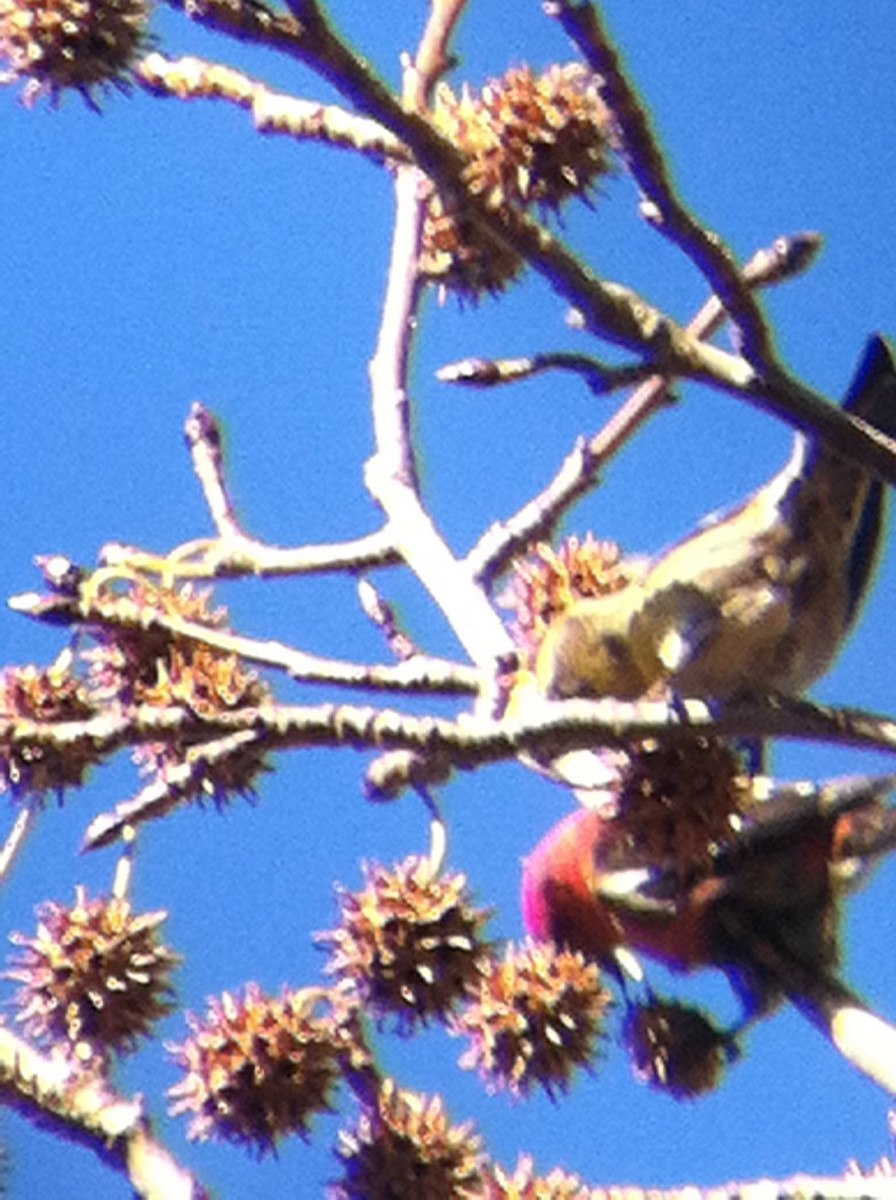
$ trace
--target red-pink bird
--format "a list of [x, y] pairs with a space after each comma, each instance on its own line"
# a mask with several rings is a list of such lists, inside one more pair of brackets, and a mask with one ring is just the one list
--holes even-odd
[[844, 779], [813, 789], [794, 784], [757, 809], [729, 845], [721, 847], [705, 870], [683, 883], [669, 864], [640, 862], [629, 829], [608, 810], [577, 809], [552, 828], [524, 862], [522, 893], [523, 918], [530, 936], [567, 946], [620, 972], [633, 955], [644, 955], [680, 972], [715, 966], [729, 976], [749, 1015], [765, 1013], [785, 993], [830, 1036], [830, 1006], [835, 995], [859, 1003], [834, 974], [837, 961], [837, 902], [841, 893], [866, 875], [870, 859], [894, 847], [896, 810], [884, 806], [881, 799], [896, 786], [896, 777]]

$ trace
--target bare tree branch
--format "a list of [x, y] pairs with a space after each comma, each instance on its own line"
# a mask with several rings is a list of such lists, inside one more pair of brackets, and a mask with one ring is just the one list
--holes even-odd
[[626, 74], [619, 55], [594, 5], [584, 0], [552, 0], [543, 7], [548, 14], [558, 19], [601, 81], [601, 90], [621, 132], [622, 154], [643, 195], [642, 213], [659, 232], [681, 247], [702, 273], [742, 336], [745, 356], [762, 375], [775, 367], [771, 333], [751, 290], [746, 286], [734, 256], [720, 236], [704, 227], [677, 197], [666, 160], [652, 130], [649, 115]]
[[8, 1029], [0, 1026], [0, 1098], [34, 1122], [45, 1126], [49, 1117], [62, 1134], [85, 1145], [106, 1162], [113, 1162], [126, 1176], [136, 1195], [147, 1200], [205, 1200], [208, 1194], [202, 1186], [153, 1136], [140, 1099], [131, 1100], [117, 1094], [103, 1077], [78, 1069], [62, 1057], [42, 1055]]
[[[668, 380], [662, 376], [653, 376], [640, 385], [601, 430], [588, 440], [580, 438], [548, 486], [506, 521], [492, 525], [468, 555], [467, 564], [475, 578], [490, 582], [505, 568], [510, 559], [524, 550], [531, 541], [551, 535], [556, 524], [575, 502], [597, 485], [601, 469], [668, 400]], [[813, 233], [800, 233], [787, 237], [779, 237], [770, 247], [759, 250], [743, 268], [743, 280], [748, 287], [757, 288], [778, 284], [809, 268], [820, 248], [820, 237]], [[711, 337], [724, 323], [726, 313], [717, 297], [711, 296], [688, 325], [689, 332], [703, 339]]]
[[17, 856], [23, 847], [27, 836], [33, 827], [37, 810], [34, 804], [26, 804], [20, 810], [16, 816], [11, 830], [0, 852], [0, 883], [4, 882], [8, 877], [11, 868]]
[[50, 610], [53, 624], [71, 623], [139, 631], [163, 631], [267, 667], [282, 670], [295, 680], [375, 690], [463, 695], [477, 694], [486, 678], [473, 667], [421, 654], [396, 665], [369, 665], [331, 659], [306, 652], [272, 639], [258, 639], [204, 625], [152, 607], [138, 605], [124, 596], [108, 599], [101, 598], [87, 576], [82, 596], [35, 597], [30, 593], [11, 598], [10, 604], [15, 610], [41, 621]]
[[236, 68], [190, 56], [172, 59], [153, 51], [139, 63], [135, 71], [136, 80], [148, 93], [185, 100], [204, 99], [225, 101], [250, 112], [255, 129], [260, 133], [287, 136], [299, 141], [315, 141], [338, 148], [354, 150], [376, 162], [408, 160], [408, 152], [401, 142], [380, 125], [336, 106], [299, 98], [276, 91]]
[[673, 744], [690, 742], [696, 733], [712, 733], [721, 737], [783, 737], [892, 750], [896, 748], [896, 719], [860, 710], [822, 706], [808, 700], [779, 697], [772, 700], [736, 701], [710, 706], [699, 700], [684, 700], [674, 708], [656, 701], [574, 700], [544, 702], [539, 713], [524, 720], [464, 716], [458, 720], [352, 705], [269, 705], [240, 708], [203, 717], [181, 707], [156, 708], [145, 705], [129, 712], [109, 712], [78, 721], [46, 722], [22, 719], [0, 719], [0, 747], [51, 746], [61, 752], [78, 746], [97, 761], [122, 748], [146, 742], [195, 745], [239, 732], [256, 731], [262, 750], [344, 746], [359, 749], [402, 749], [445, 757], [457, 769], [468, 769], [527, 753], [547, 759], [577, 748], [624, 747], [634, 741], [659, 737]]

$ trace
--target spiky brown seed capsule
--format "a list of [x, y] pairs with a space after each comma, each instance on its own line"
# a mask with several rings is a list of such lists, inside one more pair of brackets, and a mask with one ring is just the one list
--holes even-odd
[[46, 93], [57, 104], [62, 92], [73, 89], [79, 92], [91, 107], [97, 107], [94, 92], [112, 86], [122, 89], [129, 87], [131, 68], [149, 43], [147, 31], [150, 11], [148, 0], [0, 0], [0, 61], [7, 60], [9, 68], [0, 81], [26, 80], [24, 99], [29, 103]]
[[[458, 97], [445, 83], [437, 91], [432, 113], [433, 124], [469, 161], [463, 177], [470, 192], [480, 197], [504, 225], [527, 207], [557, 208], [574, 195], [587, 195], [596, 178], [609, 169], [608, 119], [594, 77], [580, 64], [553, 67], [537, 76], [527, 66], [512, 69], [499, 79], [490, 81], [478, 94], [466, 86]], [[444, 287], [470, 297], [504, 288], [523, 268], [517, 254], [484, 235], [466, 218], [458, 216], [430, 185], [421, 256], [421, 271]]]
[[689, 741], [671, 744], [656, 740], [633, 744], [621, 769], [618, 785], [618, 814], [619, 838], [628, 834], [641, 862], [670, 865], [685, 883], [711, 866], [719, 845], [731, 840], [738, 819], [752, 803], [751, 784], [736, 753], [720, 739], [696, 736]]
[[601, 99], [597, 78], [581, 62], [554, 66], [537, 76], [527, 65], [510, 69], [499, 79], [488, 82], [479, 95], [479, 104], [489, 130], [498, 131], [502, 152], [492, 161], [488, 153], [482, 162], [480, 187], [484, 191], [497, 191], [526, 205], [556, 208], [575, 195], [586, 195], [599, 177], [610, 172], [610, 124], [606, 107]]
[[511, 580], [499, 599], [500, 604], [514, 613], [512, 631], [528, 665], [534, 665], [538, 649], [551, 622], [577, 599], [604, 596], [620, 590], [633, 580], [641, 569], [636, 562], [623, 559], [618, 543], [596, 539], [589, 532], [583, 539], [573, 536], [563, 540], [556, 549], [546, 543], [537, 543], [525, 558], [515, 560]]
[[[129, 625], [95, 625], [90, 629], [96, 645], [84, 653], [91, 696], [99, 703], [114, 700], [128, 705], [181, 706], [204, 718], [263, 703], [270, 697], [270, 687], [235, 654], [176, 634], [153, 622], [154, 616], [178, 618], [222, 632], [227, 632], [227, 611], [223, 607], [211, 608], [212, 591], [196, 589], [190, 583], [178, 589], [158, 587], [144, 579], [130, 581], [126, 593], [113, 592], [111, 588], [99, 596], [99, 601], [129, 621]], [[220, 803], [235, 794], [252, 794], [257, 776], [268, 768], [264, 755], [252, 741], [207, 765], [204, 774], [197, 775], [196, 796], [210, 796]], [[168, 767], [182, 762], [183, 746], [175, 750], [164, 744], [141, 746], [134, 755], [147, 774], [164, 775]]]
[[188, 1135], [195, 1140], [219, 1139], [243, 1145], [263, 1155], [274, 1150], [279, 1139], [295, 1134], [306, 1138], [314, 1115], [331, 1110], [331, 1096], [340, 1075], [342, 1059], [353, 1052], [351, 1031], [331, 1013], [318, 1013], [326, 994], [320, 989], [285, 990], [279, 997], [267, 997], [256, 984], [248, 984], [242, 997], [226, 993], [209, 1001], [209, 1008], [203, 1020], [188, 1014], [191, 1037], [167, 1048], [187, 1076], [170, 1090], [172, 1114], [193, 1113]]
[[655, 999], [647, 1004], [633, 1006], [627, 1016], [623, 1030], [623, 1037], [631, 1056], [635, 1072], [642, 1081], [681, 1100], [694, 1099], [717, 1088], [735, 1051], [730, 1035], [718, 1029], [700, 1010], [683, 1004]]
[[377, 1094], [375, 1108], [365, 1109], [352, 1131], [340, 1131], [338, 1153], [344, 1164], [344, 1175], [330, 1190], [331, 1200], [449, 1200], [473, 1200], [482, 1196], [481, 1141], [469, 1124], [457, 1126], [450, 1123], [441, 1099], [401, 1089], [394, 1080], [385, 1079]]
[[[431, 188], [423, 228], [420, 264], [421, 273], [440, 285], [441, 290], [457, 292], [462, 298], [474, 300], [487, 293], [498, 293], [508, 286], [523, 270], [523, 261], [512, 250], [480, 231], [469, 219], [461, 216]], [[509, 213], [499, 209], [497, 215], [506, 224]]]
[[104, 1059], [109, 1051], [121, 1053], [133, 1050], [140, 1039], [149, 1034], [157, 1021], [175, 1009], [170, 976], [181, 960], [159, 940], [159, 929], [168, 914], [162, 911], [134, 914], [127, 899], [100, 897], [90, 900], [84, 888], [78, 887], [73, 907], [50, 901], [38, 909], [39, 923], [35, 937], [14, 933], [11, 939], [22, 951], [12, 959], [7, 976], [22, 985], [16, 995], [17, 1019], [36, 1040], [68, 1045], [82, 1060]]
[[[0, 672], [0, 720], [54, 722], [79, 721], [87, 718], [95, 712], [83, 683], [72, 674], [72, 653], [66, 649], [48, 669], [32, 665], [8, 668]], [[16, 794], [40, 798], [49, 792], [61, 793], [66, 787], [80, 787], [94, 758], [92, 749], [87, 740], [55, 744], [51, 738], [0, 743], [0, 793], [8, 790]]]
[[93, 625], [89, 631], [97, 644], [82, 655], [89, 664], [88, 682], [97, 701], [118, 700], [125, 704], [184, 705], [204, 716], [242, 706], [260, 703], [268, 694], [268, 689], [253, 671], [244, 668], [234, 653], [211, 647], [193, 638], [182, 637], [153, 621], [153, 616], [177, 618], [220, 632], [228, 632], [226, 608], [212, 608], [212, 591], [187, 584], [177, 589], [157, 586], [145, 579], [129, 580], [124, 592], [103, 589], [97, 599], [128, 624]]
[[365, 865], [366, 887], [358, 892], [340, 891], [340, 926], [317, 937], [333, 949], [326, 971], [352, 984], [370, 1012], [380, 1018], [395, 1016], [401, 1032], [408, 1033], [431, 1018], [445, 1017], [478, 981], [480, 968], [491, 952], [481, 933], [489, 918], [488, 912], [473, 906], [465, 875], [457, 873], [434, 875], [427, 861], [414, 855], [391, 868], [376, 863]]
[[604, 1025], [604, 1017], [612, 997], [602, 984], [599, 968], [580, 954], [558, 949], [552, 945], [529, 943], [520, 947], [509, 946], [502, 962], [492, 961], [484, 971], [476, 998], [453, 1022], [454, 1031], [471, 1038], [471, 1046], [460, 1059], [462, 1067], [477, 1070], [492, 1090], [506, 1089], [517, 1096], [527, 1096], [540, 1086], [550, 1095], [567, 1088], [575, 1070], [592, 1062]]

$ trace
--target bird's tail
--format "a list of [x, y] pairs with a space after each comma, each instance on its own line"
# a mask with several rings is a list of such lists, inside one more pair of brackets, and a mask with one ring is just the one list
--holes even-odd
[[869, 340], [843, 403], [843, 408], [875, 426], [890, 437], [896, 437], [896, 355], [890, 341], [876, 333]]
[[763, 978], [772, 992], [776, 990], [786, 995], [798, 1010], [823, 1034], [847, 1061], [890, 1094], [896, 1096], [896, 1028], [879, 1016], [839, 977], [830, 964], [803, 959], [780, 947], [774, 929], [757, 930], [752, 921], [746, 920], [734, 909], [723, 914], [729, 926], [726, 932], [740, 944], [746, 958], [755, 965], [757, 976]]
[[[816, 445], [810, 453], [810, 475], [812, 456], [817, 456], [815, 478], [824, 482], [829, 494], [835, 498], [838, 508], [851, 502], [855, 505], [855, 517], [848, 557], [845, 564], [848, 586], [847, 627], [853, 623], [876, 566], [886, 505], [885, 485], [879, 480], [869, 478], [855, 462], [843, 458], [829, 447]], [[896, 438], [896, 357], [890, 341], [876, 333], [869, 340], [843, 403], [844, 410], [864, 420], [891, 438]]]

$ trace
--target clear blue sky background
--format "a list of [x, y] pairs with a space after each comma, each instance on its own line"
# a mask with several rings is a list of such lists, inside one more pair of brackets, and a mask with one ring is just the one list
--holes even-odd
[[[31, 556], [56, 550], [87, 563], [112, 538], [162, 550], [210, 530], [180, 435], [190, 401], [202, 398], [226, 423], [233, 485], [248, 527], [283, 545], [360, 534], [378, 523], [360, 476], [371, 442], [366, 375], [382, 295], [393, 204], [388, 176], [345, 153], [255, 135], [247, 116], [223, 105], [114, 97], [100, 119], [69, 98], [58, 112], [24, 110], [8, 88], [0, 107], [3, 269], [0, 413], [3, 483], [0, 595], [37, 586]], [[782, 233], [819, 228], [827, 249], [810, 275], [767, 296], [787, 362], [822, 392], [840, 395], [871, 330], [896, 331], [896, 73], [896, 23], [890, 2], [709, 5], [693, 0], [610, 0], [603, 8], [666, 141], [682, 192], [744, 258]], [[756, 1031], [749, 1054], [717, 1095], [684, 1107], [642, 1088], [611, 1043], [600, 1071], [558, 1104], [491, 1097], [454, 1065], [461, 1046], [436, 1032], [410, 1044], [383, 1038], [383, 1061], [408, 1087], [445, 1092], [455, 1118], [474, 1118], [495, 1156], [509, 1165], [526, 1149], [544, 1171], [559, 1163], [594, 1183], [701, 1184], [802, 1170], [839, 1173], [852, 1155], [868, 1163], [887, 1150], [886, 1097], [858, 1076], [796, 1015], [787, 1011]], [[225, 817], [189, 809], [145, 830], [133, 895], [138, 906], [171, 908], [168, 942], [188, 958], [178, 981], [185, 1006], [201, 1012], [207, 996], [252, 979], [271, 990], [318, 980], [322, 959], [309, 934], [333, 924], [332, 883], [359, 884], [359, 858], [397, 859], [426, 845], [426, 817], [414, 801], [372, 809], [360, 799], [361, 756], [318, 752], [283, 758], [254, 808], [238, 803]], [[547, 287], [533, 279], [501, 300], [463, 311], [428, 300], [413, 380], [427, 503], [454, 548], [463, 553], [488, 520], [508, 513], [549, 477], [577, 434], [597, 428], [609, 410], [574, 381], [547, 378], [494, 395], [455, 392], [434, 381], [436, 366], [461, 356], [581, 346]], [[686, 531], [698, 516], [761, 483], [786, 457], [790, 432], [727, 398], [694, 389], [625, 453], [569, 523], [650, 551]], [[452, 824], [451, 861], [495, 909], [494, 934], [519, 937], [519, 859], [569, 804], [560, 792], [512, 765], [459, 779], [443, 795]], [[135, 773], [124, 759], [44, 818], [3, 895], [3, 930], [32, 929], [39, 900], [72, 898], [75, 883], [108, 888], [116, 853], [77, 854], [88, 819], [136, 790]], [[222, 590], [240, 630], [374, 662], [385, 650], [359, 613], [349, 580], [235, 584]], [[701, 302], [705, 288], [685, 261], [639, 224], [633, 186], [617, 178], [596, 210], [569, 216], [569, 237], [603, 275], [629, 283], [683, 319]], [[172, 1147], [223, 1197], [317, 1197], [334, 1171], [329, 1152], [337, 1121], [325, 1119], [312, 1145], [290, 1144], [259, 1168], [235, 1148], [186, 1145], [184, 1122], [161, 1121]], [[571, 53], [536, 1], [473, 0], [460, 34], [458, 80], [480, 81], [524, 60], [540, 68]], [[838, 666], [815, 690], [824, 699], [894, 712], [892, 617], [896, 571], [890, 538], [875, 592]], [[82, 1149], [62, 1145], [3, 1114], [0, 1135], [11, 1145], [13, 1197], [55, 1195], [123, 1197], [127, 1185]], [[886, 868], [850, 908], [848, 976], [888, 1015], [896, 1019], [896, 964], [892, 955], [896, 874]], [[416, 44], [427, 5], [333, 0], [333, 15], [394, 84], [399, 52]], [[157, 15], [162, 48], [235, 62], [296, 95], [331, 98], [328, 89], [294, 63], [211, 38], [167, 10]], [[411, 633], [433, 652], [457, 652], [438, 614], [414, 583], [393, 572], [378, 581], [401, 605]], [[0, 609], [0, 662], [50, 661], [62, 639]], [[886, 764], [885, 758], [790, 746], [776, 756], [782, 774], [819, 775]], [[155, 1115], [176, 1075], [156, 1043], [121, 1070], [121, 1087], [144, 1092]], [[184, 1036], [180, 1016], [165, 1022], [166, 1038]], [[731, 1012], [724, 988], [711, 983], [709, 993]], [[282, 696], [320, 696], [280, 684]]]

